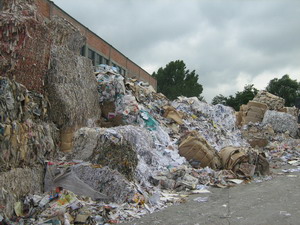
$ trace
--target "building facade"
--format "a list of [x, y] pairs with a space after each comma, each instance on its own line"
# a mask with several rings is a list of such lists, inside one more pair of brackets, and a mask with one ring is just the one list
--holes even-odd
[[150, 74], [127, 57], [115, 48], [92, 31], [71, 16], [51, 1], [47, 0], [35, 0], [39, 11], [44, 17], [50, 19], [53, 15], [59, 16], [67, 20], [80, 30], [81, 33], [87, 38], [86, 45], [82, 47], [81, 54], [82, 55], [92, 60], [93, 65], [104, 64], [114, 66], [118, 68], [120, 73], [121, 74], [128, 77], [135, 78], [142, 81], [147, 82], [152, 85], [156, 90], [157, 86], [157, 81]]

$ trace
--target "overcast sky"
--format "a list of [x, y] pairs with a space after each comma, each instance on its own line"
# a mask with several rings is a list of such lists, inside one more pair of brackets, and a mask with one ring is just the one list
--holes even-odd
[[210, 102], [213, 97], [219, 94], [227, 96], [243, 90], [245, 84], [254, 84], [257, 89], [264, 89], [269, 81], [275, 77], [280, 78], [285, 74], [289, 74], [291, 78], [300, 80], [300, 0], [294, 0], [183, 0], [65, 0], [53, 0], [60, 7], [112, 45], [151, 74], [159, 68], [174, 60], [180, 59], [185, 62], [189, 70], [195, 70], [199, 77], [199, 82], [204, 88], [203, 94], [206, 100]]

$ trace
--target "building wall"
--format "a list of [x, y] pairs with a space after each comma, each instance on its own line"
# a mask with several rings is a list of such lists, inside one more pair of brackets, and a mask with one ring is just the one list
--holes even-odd
[[[143, 81], [148, 82], [156, 89], [157, 87], [157, 83], [155, 79], [148, 73], [143, 69], [132, 61], [108, 43], [96, 34], [80, 23], [61, 9], [51, 1], [47, 0], [35, 0], [37, 4], [38, 9], [43, 16], [48, 19], [55, 15], [62, 17], [66, 19], [79, 29], [83, 35], [87, 37], [87, 43], [85, 47], [82, 52], [82, 56], [83, 55], [90, 58], [91, 54], [95, 55], [95, 59], [92, 63], [97, 64], [99, 60], [96, 60], [96, 57], [101, 57], [101, 63], [103, 63], [119, 67], [120, 69], [120, 73], [129, 77], [133, 77]], [[89, 49], [95, 53], [90, 52], [89, 56]]]

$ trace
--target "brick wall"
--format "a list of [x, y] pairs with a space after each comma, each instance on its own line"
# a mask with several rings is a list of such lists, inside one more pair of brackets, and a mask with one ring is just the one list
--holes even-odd
[[124, 68], [126, 68], [126, 64], [127, 58], [122, 54], [120, 52], [113, 48], [111, 48], [111, 59], [118, 63], [118, 64]]
[[37, 0], [35, 1], [39, 11], [42, 15], [43, 16], [47, 18], [50, 18], [50, 2], [46, 1], [43, 1]]
[[83, 35], [87, 37], [87, 45], [108, 59], [112, 60], [115, 63], [127, 70], [127, 77], [134, 77], [143, 81], [148, 82], [156, 89], [157, 83], [155, 79], [148, 73], [121, 53], [116, 49], [109, 44], [76, 20], [69, 15], [53, 3], [47, 0], [35, 0], [37, 4], [38, 9], [43, 16], [50, 19], [51, 15], [57, 15], [66, 19], [79, 29]]
[[101, 53], [107, 58], [109, 58], [110, 52], [110, 45], [109, 45], [95, 36], [92, 32], [87, 31], [86, 34], [87, 40], [87, 44], [93, 48], [95, 50]]

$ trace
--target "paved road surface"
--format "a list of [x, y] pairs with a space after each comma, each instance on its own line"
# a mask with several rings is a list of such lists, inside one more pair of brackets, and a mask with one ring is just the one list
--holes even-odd
[[[149, 225], [155, 224], [170, 225], [201, 225], [203, 224], [212, 225], [286, 225], [291, 224], [296, 225], [300, 225], [300, 173], [289, 173], [293, 176], [281, 175], [277, 175], [271, 180], [260, 183], [242, 184], [235, 187], [223, 189], [217, 188], [210, 188], [211, 194], [194, 195], [190, 196], [187, 202], [179, 205], [175, 205], [155, 213], [147, 215], [141, 219], [124, 224]], [[208, 202], [198, 202], [192, 200], [200, 196], [209, 196]]]

